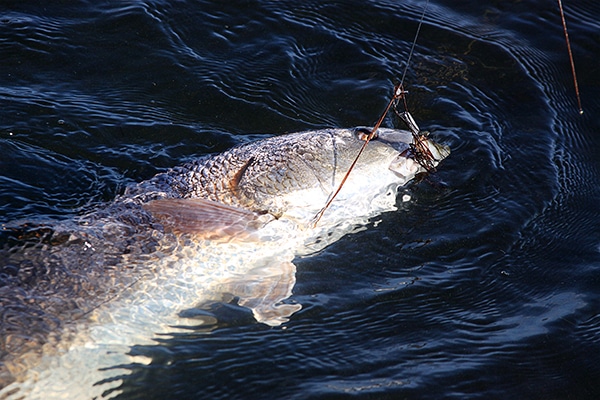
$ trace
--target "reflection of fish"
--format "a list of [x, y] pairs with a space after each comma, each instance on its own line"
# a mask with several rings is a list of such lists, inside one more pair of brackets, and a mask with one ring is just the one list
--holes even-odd
[[[369, 143], [339, 194], [315, 227], [314, 218], [336, 188], [359, 151], [366, 128], [319, 130], [286, 135], [243, 145], [171, 170], [133, 187], [106, 208], [81, 218], [78, 222], [56, 224], [52, 229], [40, 228], [29, 234], [43, 239], [38, 243], [26, 242], [2, 252], [6, 284], [0, 288], [2, 363], [0, 369], [1, 397], [48, 398], [61, 395], [67, 398], [85, 398], [116, 395], [119, 379], [110, 379], [124, 372], [115, 366], [133, 361], [131, 350], [134, 345], [152, 344], [153, 334], [174, 332], [185, 327], [214, 322], [214, 316], [196, 307], [229, 298], [250, 309], [257, 321], [273, 326], [281, 325], [302, 306], [289, 301], [295, 281], [294, 257], [318, 251], [347, 233], [361, 227], [378, 214], [395, 209], [395, 190], [424, 169], [411, 158], [410, 132], [379, 128], [379, 138]], [[427, 146], [438, 163], [450, 153], [448, 149], [427, 140]]]

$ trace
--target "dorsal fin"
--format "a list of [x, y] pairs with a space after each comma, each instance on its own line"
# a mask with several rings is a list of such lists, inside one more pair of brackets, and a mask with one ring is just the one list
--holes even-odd
[[239, 197], [239, 184], [248, 168], [251, 166], [255, 159], [255, 157], [250, 157], [248, 161], [238, 170], [232, 178], [229, 183], [229, 189]]

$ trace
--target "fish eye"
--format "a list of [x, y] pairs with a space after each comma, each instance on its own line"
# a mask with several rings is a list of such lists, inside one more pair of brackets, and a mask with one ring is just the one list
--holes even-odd
[[[360, 140], [365, 141], [366, 141], [371, 134], [371, 130], [367, 128], [357, 128], [355, 132], [356, 137]], [[376, 134], [370, 139], [373, 140], [377, 138], [377, 134]]]

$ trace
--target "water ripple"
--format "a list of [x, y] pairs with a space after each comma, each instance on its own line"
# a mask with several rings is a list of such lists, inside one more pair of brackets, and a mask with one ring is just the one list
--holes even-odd
[[[206, 314], [217, 323], [131, 350], [154, 358], [152, 364], [126, 366], [134, 374], [125, 378], [123, 398], [327, 398], [351, 396], [361, 398], [507, 398], [589, 397], [598, 392], [598, 270], [600, 266], [598, 132], [596, 2], [565, 4], [586, 113], [577, 116], [564, 40], [555, 2], [479, 2], [431, 1], [407, 76], [408, 105], [420, 126], [453, 151], [436, 172], [401, 190], [397, 211], [383, 216], [364, 231], [350, 235], [313, 257], [294, 260], [299, 269], [293, 299], [304, 306], [282, 330], [256, 325], [246, 309], [225, 303]], [[375, 121], [389, 98], [393, 81], [402, 75], [424, 1], [249, 1], [234, 2], [145, 0], [132, 2], [51, 3], [9, 2], [0, 19], [0, 103], [0, 209], [2, 220], [66, 218], [110, 200], [123, 186], [187, 160], [270, 134], [315, 127], [366, 125]], [[402, 126], [393, 116], [384, 124]]]

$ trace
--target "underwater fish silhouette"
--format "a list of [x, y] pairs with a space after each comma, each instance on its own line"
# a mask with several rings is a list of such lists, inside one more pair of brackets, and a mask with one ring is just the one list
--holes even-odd
[[[84, 399], [117, 396], [121, 364], [144, 361], [134, 355], [133, 346], [151, 344], [158, 334], [171, 333], [196, 325], [214, 323], [215, 315], [192, 311], [205, 304], [236, 300], [238, 305], [250, 309], [256, 321], [275, 327], [282, 324], [303, 307], [290, 300], [295, 281], [294, 257], [309, 255], [364, 226], [375, 216], [395, 209], [397, 189], [425, 170], [414, 158], [413, 136], [407, 131], [379, 128], [377, 138], [369, 142], [341, 190], [316, 224], [315, 218], [340, 183], [362, 147], [370, 128], [328, 129], [287, 134], [237, 146], [220, 154], [210, 155], [172, 169], [129, 188], [110, 205], [72, 221], [63, 221], [20, 230], [26, 236], [0, 252], [3, 281], [0, 290], [0, 386], [0, 398], [55, 398]], [[435, 165], [449, 155], [449, 149], [424, 137], [420, 144], [427, 147]]]

